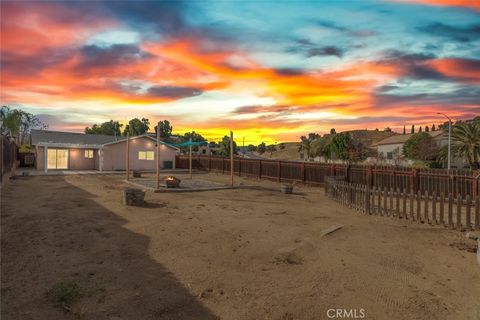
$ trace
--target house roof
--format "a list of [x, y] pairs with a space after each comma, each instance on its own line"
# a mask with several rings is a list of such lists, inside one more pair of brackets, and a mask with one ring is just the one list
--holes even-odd
[[[83, 147], [100, 148], [107, 145], [123, 142], [127, 139], [123, 136], [112, 136], [106, 135], [88, 134], [68, 132], [41, 130], [31, 130], [31, 145], [56, 145], [66, 147]], [[135, 139], [145, 137], [150, 139], [155, 142], [157, 139], [148, 134], [143, 135], [131, 137], [130, 139]], [[177, 150], [179, 149], [167, 143], [161, 141], [160, 143]]]
[[31, 144], [33, 145], [55, 143], [61, 144], [84, 145], [102, 145], [106, 143], [113, 142], [117, 140], [122, 140], [126, 137], [119, 136], [115, 137], [116, 136], [103, 135], [66, 132], [43, 130], [31, 130]]
[[[413, 136], [413, 134], [408, 134], [402, 135], [404, 134], [399, 134], [384, 139], [372, 145], [373, 146], [385, 145], [398, 144], [404, 144], [409, 138]], [[438, 137], [443, 135], [443, 130], [438, 130], [434, 131], [426, 132], [429, 134], [434, 138]]]
[[[145, 137], [155, 142], [157, 141], [155, 137], [154, 137], [150, 134], [147, 133], [142, 135], [130, 137], [130, 140], [141, 138]], [[163, 141], [160, 141], [160, 144], [167, 146], [176, 150], [180, 150], [179, 148]], [[121, 138], [123, 139], [119, 139], [116, 141], [109, 142], [104, 144], [105, 145], [109, 145], [117, 143], [123, 142], [127, 139], [124, 137]]]

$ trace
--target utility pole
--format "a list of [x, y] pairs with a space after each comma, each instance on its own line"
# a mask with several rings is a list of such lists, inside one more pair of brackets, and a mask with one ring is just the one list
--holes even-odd
[[245, 159], [245, 152], [246, 154], [245, 145], [245, 137], [243, 137], [243, 156]]
[[442, 115], [448, 119], [449, 126], [448, 129], [448, 154], [447, 169], [450, 170], [451, 166], [451, 129], [452, 123], [451, 118], [446, 115], [446, 114], [437, 112], [439, 113], [436, 114]]
[[230, 131], [230, 160], [231, 178], [231, 184], [232, 188], [234, 184], [234, 170], [233, 145], [234, 147], [233, 140], [233, 131]]
[[157, 154], [156, 173], [156, 189], [159, 189], [160, 185], [160, 164], [161, 166], [160, 157], [160, 122], [158, 122], [157, 125]]
[[129, 134], [127, 131], [126, 144], [126, 179], [129, 180]]
[[194, 178], [192, 176], [192, 137], [190, 137], [189, 142], [189, 171], [190, 179]]

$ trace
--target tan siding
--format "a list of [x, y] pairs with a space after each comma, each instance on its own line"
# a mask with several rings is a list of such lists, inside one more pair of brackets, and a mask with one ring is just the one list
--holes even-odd
[[[156, 170], [156, 147], [154, 141], [145, 137], [130, 140], [130, 170]], [[104, 151], [104, 161], [103, 170], [126, 170], [126, 142], [123, 141], [115, 144], [105, 146]], [[163, 161], [172, 161], [174, 164], [176, 151], [169, 147], [162, 145], [161, 148], [161, 165], [163, 168]], [[155, 151], [155, 160], [138, 160], [138, 151]]]
[[73, 148], [69, 149], [69, 169], [76, 170], [94, 170], [95, 168], [95, 157], [96, 155], [94, 151], [94, 158], [85, 158], [85, 150], [92, 150], [90, 149], [82, 149]]

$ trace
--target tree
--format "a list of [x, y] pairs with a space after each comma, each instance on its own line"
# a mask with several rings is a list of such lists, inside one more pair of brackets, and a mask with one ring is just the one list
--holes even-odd
[[420, 125], [419, 130], [418, 132], [421, 133], [422, 131], [422, 125], [421, 127]]
[[403, 135], [406, 135], [406, 128], [404, 124], [403, 129]]
[[401, 164], [405, 161], [405, 156], [401, 151], [399, 147], [396, 147], [392, 152], [392, 158], [395, 166], [399, 166]]
[[343, 160], [345, 160], [349, 162], [360, 162], [364, 160], [368, 157], [371, 152], [371, 151], [365, 144], [365, 143], [360, 140], [356, 139], [351, 139], [350, 137], [349, 142], [347, 149], [347, 158]]
[[326, 136], [323, 137], [319, 138], [311, 142], [311, 153], [313, 157], [319, 156], [320, 157], [324, 157], [328, 159], [330, 158], [330, 155], [327, 147], [332, 137]]
[[429, 132], [430, 131], [428, 126], [425, 127], [425, 132]]
[[[159, 121], [160, 131], [160, 137], [164, 138], [168, 138], [171, 136], [173, 128], [168, 120], [162, 120], [164, 121]], [[158, 125], [154, 127], [155, 133], [157, 133]], [[203, 141], [205, 140], [200, 140]]]
[[135, 118], [131, 120], [130, 120], [128, 124], [126, 126], [123, 132], [125, 136], [128, 132], [130, 136], [136, 136], [144, 134], [149, 130], [149, 126], [150, 124], [148, 119], [144, 118], [141, 119]]
[[384, 130], [384, 132], [392, 132], [392, 129], [390, 127], [386, 127]]
[[452, 146], [452, 153], [455, 155], [466, 159], [472, 169], [475, 170], [480, 168], [480, 121], [473, 121], [466, 123], [458, 124], [453, 127], [453, 139], [455, 142]]
[[434, 123], [432, 126], [431, 132], [432, 131], [436, 131], [436, 127]]
[[91, 127], [86, 127], [85, 129], [85, 133], [88, 134], [95, 134], [112, 135], [116, 135], [120, 136], [121, 134], [121, 127], [124, 126], [117, 121], [111, 120], [110, 120], [99, 125], [95, 124], [90, 128]]
[[308, 139], [312, 141], [320, 137], [320, 135], [316, 133], [309, 133], [308, 135]]
[[406, 157], [413, 160], [421, 160], [426, 161], [435, 159], [439, 151], [437, 146], [434, 142], [432, 136], [425, 132], [419, 132], [410, 137], [405, 143], [403, 147], [403, 152]]
[[337, 159], [346, 160], [350, 159], [348, 153], [351, 140], [350, 135], [347, 133], [341, 133], [334, 136], [329, 144], [328, 150], [329, 149], [331, 154], [334, 154]]
[[312, 140], [311, 140], [305, 136], [301, 136], [300, 138], [301, 140], [299, 148], [299, 152], [302, 152], [305, 156], [306, 154], [307, 159], [313, 158], [312, 155], [311, 150], [311, 146]]
[[[222, 156], [226, 157], [230, 156], [230, 137], [226, 136], [224, 136], [219, 144], [220, 149], [219, 152]], [[236, 149], [237, 151], [237, 146], [234, 140], [233, 143], [233, 153], [236, 154], [237, 154]]]
[[12, 109], [7, 106], [2, 106], [0, 109], [0, 119], [1, 125], [0, 130], [0, 134], [5, 135], [11, 136], [20, 145], [25, 143], [32, 129], [46, 129], [48, 126], [39, 120], [37, 116], [19, 109]]
[[266, 151], [266, 144], [263, 142], [259, 144], [257, 148], [258, 153], [261, 154], [265, 153]]
[[284, 143], [280, 143], [278, 146], [280, 150], [286, 149], [285, 148], [285, 144]]
[[194, 131], [190, 132], [186, 132], [183, 137], [183, 141], [190, 141], [191, 138], [192, 142], [205, 142], [206, 140], [201, 134], [197, 133]]
[[[197, 133], [194, 131], [190, 132], [188, 132], [184, 133], [182, 140], [185, 142], [190, 141], [190, 138], [192, 142], [206, 142], [206, 139], [198, 133]], [[200, 146], [196, 145], [192, 147], [193, 152], [194, 151], [198, 151]], [[162, 136], [161, 133], [160, 136]]]
[[411, 128], [411, 132], [409, 133], [414, 134], [415, 132], [415, 125], [412, 125]]
[[272, 144], [273, 145], [269, 145], [266, 147], [266, 151], [270, 153], [270, 157], [272, 156], [273, 152], [277, 151], [276, 150], [276, 146]]
[[247, 146], [247, 150], [250, 152], [254, 152], [257, 151], [257, 146], [253, 145], [254, 144], [250, 144]]
[[336, 135], [336, 131], [335, 128], [333, 128], [330, 130], [330, 134], [334, 135], [335, 133]]

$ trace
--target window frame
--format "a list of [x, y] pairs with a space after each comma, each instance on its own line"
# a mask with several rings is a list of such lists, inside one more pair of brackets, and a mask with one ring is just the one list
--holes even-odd
[[155, 152], [150, 150], [147, 150], [143, 151], [138, 151], [138, 160], [147, 161], [151, 161], [155, 160]]
[[85, 149], [84, 152], [84, 158], [89, 159], [93, 159], [94, 157], [94, 150], [92, 149]]

